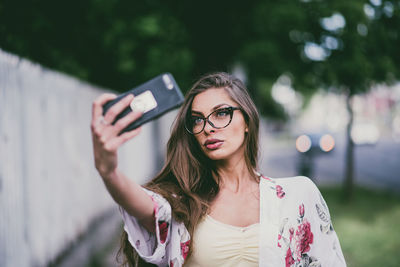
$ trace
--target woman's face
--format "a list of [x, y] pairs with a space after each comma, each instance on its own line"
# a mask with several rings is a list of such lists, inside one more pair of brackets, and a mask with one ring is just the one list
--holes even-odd
[[[243, 116], [240, 110], [235, 110], [233, 113], [232, 120], [227, 127], [218, 129], [213, 127], [207, 122], [206, 123], [203, 131], [194, 135], [204, 153], [212, 160], [226, 160], [243, 157], [244, 153], [244, 142], [245, 134], [248, 130]], [[195, 117], [206, 117], [211, 113], [217, 110], [221, 110], [221, 113], [216, 112], [214, 116], [209, 117], [211, 121], [218, 120], [219, 117], [224, 116], [223, 107], [239, 107], [239, 105], [233, 100], [231, 98], [224, 88], [210, 88], [194, 97], [192, 104], [191, 114]]]

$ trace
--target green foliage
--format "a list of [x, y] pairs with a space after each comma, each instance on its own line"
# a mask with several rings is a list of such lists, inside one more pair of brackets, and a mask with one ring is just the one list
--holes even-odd
[[[304, 0], [292, 1], [250, 0], [245, 4], [241, 1], [176, 1], [145, 0], [141, 1], [115, 0], [64, 1], [36, 0], [31, 1], [3, 0], [0, 4], [0, 47], [24, 57], [27, 57], [48, 67], [63, 71], [102, 86], [120, 90], [125, 90], [162, 72], [168, 71], [174, 73], [184, 92], [200, 74], [216, 70], [229, 71], [234, 64], [238, 62], [245, 66], [252, 94], [266, 96], [258, 103], [262, 112], [282, 118], [274, 107], [271, 97], [266, 95], [271, 89], [260, 85], [266, 80], [273, 82], [283, 73], [290, 73], [295, 90], [308, 94], [320, 88], [336, 87], [349, 89], [351, 93], [362, 92], [368, 89], [371, 84], [379, 82], [394, 82], [400, 75], [400, 54], [397, 49], [400, 45], [400, 1], [388, 0], [375, 7], [369, 0], [340, 0], [330, 1]], [[327, 54], [324, 60], [312, 60], [305, 51], [308, 44], [318, 45]], [[345, 26], [334, 29], [327, 29], [322, 22], [336, 13], [344, 18]]]
[[[350, 1], [342, 0], [334, 1], [283, 1], [276, 2], [260, 1], [255, 8], [252, 29], [255, 29], [253, 40], [247, 43], [243, 50], [243, 60], [251, 73], [256, 73], [255, 80], [262, 76], [275, 77], [286, 71], [293, 74], [296, 88], [301, 91], [314, 90], [320, 87], [327, 87], [334, 86], [348, 89], [352, 93], [361, 92], [369, 89], [371, 84], [379, 82], [391, 82], [400, 76], [399, 67], [399, 56], [398, 49], [399, 45], [400, 9], [399, 1], [385, 1], [379, 6], [373, 6], [369, 1], [363, 0]], [[318, 44], [326, 53], [327, 57], [322, 60], [312, 60], [304, 53], [304, 47], [310, 43]], [[345, 26], [334, 28], [324, 27], [323, 19], [327, 19], [336, 13], [344, 18]], [[369, 8], [376, 15], [368, 16], [365, 10]], [[327, 43], [327, 39], [332, 43]]]
[[255, 85], [257, 89], [258, 94], [255, 98], [259, 108], [260, 112], [266, 117], [275, 121], [280, 121], [285, 122], [283, 121], [287, 120], [287, 115], [284, 110], [283, 106], [274, 101], [272, 97], [271, 92], [273, 81], [264, 79], [259, 79], [257, 84]]
[[118, 90], [125, 90], [162, 72], [168, 71], [174, 73], [178, 80], [186, 81], [193, 68], [193, 56], [187, 44], [187, 33], [182, 23], [164, 9], [164, 4], [153, 1], [136, 2], [132, 1], [80, 1], [76, 0], [64, 1], [56, 1], [42, 0], [40, 1], [4, 1], [0, 15], [0, 35], [0, 47], [7, 50], [39, 62], [48, 67], [60, 70], [99, 85]]

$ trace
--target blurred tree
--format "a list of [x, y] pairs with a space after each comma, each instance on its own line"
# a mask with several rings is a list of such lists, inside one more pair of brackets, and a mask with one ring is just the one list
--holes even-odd
[[256, 0], [250, 0], [242, 9], [242, 3], [224, 0], [218, 1], [205, 0], [201, 2], [172, 0], [168, 1], [152, 0], [135, 1], [121, 0], [103, 1], [97, 0], [81, 1], [77, 0], [63, 1], [37, 0], [28, 1], [14, 0], [2, 0], [0, 4], [0, 48], [31, 59], [44, 65], [73, 75], [93, 83], [121, 91], [146, 80], [162, 72], [169, 71], [173, 73], [184, 91], [198, 75], [215, 70], [228, 70], [233, 58], [242, 42], [241, 37], [246, 34], [246, 26], [247, 14]]
[[354, 144], [350, 135], [353, 122], [353, 113], [350, 101], [354, 94], [366, 92], [375, 84], [380, 83], [391, 84], [400, 78], [400, 69], [400, 1], [362, 0], [346, 1], [348, 0], [320, 1], [304, 0], [302, 1], [260, 1], [253, 11], [252, 37], [241, 52], [242, 60], [254, 80], [267, 77], [273, 82], [280, 75], [284, 73], [290, 73], [296, 89], [306, 93], [321, 88], [335, 88], [346, 94], [349, 119], [347, 130], [347, 138], [346, 167], [344, 187], [346, 198], [351, 198], [353, 191], [353, 184]]
[[[239, 58], [237, 53], [247, 41], [254, 6], [259, 0], [250, 0], [246, 2], [222, 0], [218, 1], [205, 0], [201, 2], [172, 0], [168, 1], [152, 0], [144, 0], [139, 2], [124, 0], [101, 1], [97, 0], [81, 1], [77, 0], [63, 1], [37, 0], [28, 1], [14, 0], [3, 0], [0, 4], [0, 47], [6, 50], [35, 61], [45, 66], [62, 71], [101, 86], [123, 91], [148, 79], [162, 72], [168, 71], [173, 73], [184, 92], [200, 74], [217, 70], [228, 71]], [[282, 108], [272, 100], [270, 94], [263, 94], [263, 102], [270, 104], [261, 107], [270, 117], [283, 116]]]
[[179, 81], [184, 80], [185, 85], [193, 67], [193, 54], [188, 45], [188, 36], [184, 25], [166, 10], [163, 1], [107, 1], [93, 0], [85, 1], [73, 0], [65, 1], [35, 0], [30, 1], [12, 0], [5, 0], [0, 3], [0, 46], [6, 50], [31, 59], [44, 65], [73, 75], [93, 83], [106, 87], [122, 91], [140, 83], [162, 72], [168, 71], [173, 73]]

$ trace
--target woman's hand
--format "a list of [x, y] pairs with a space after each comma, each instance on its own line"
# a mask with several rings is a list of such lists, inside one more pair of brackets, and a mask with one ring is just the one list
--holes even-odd
[[131, 131], [119, 135], [120, 132], [131, 123], [141, 117], [143, 113], [132, 112], [120, 119], [113, 125], [112, 124], [118, 114], [126, 108], [130, 104], [133, 99], [133, 95], [130, 94], [122, 99], [111, 107], [103, 117], [103, 105], [107, 102], [116, 98], [116, 95], [107, 93], [101, 95], [93, 102], [91, 128], [93, 143], [95, 166], [101, 176], [105, 179], [109, 177], [116, 172], [118, 164], [117, 151], [120, 146], [137, 135], [139, 134], [141, 127]]

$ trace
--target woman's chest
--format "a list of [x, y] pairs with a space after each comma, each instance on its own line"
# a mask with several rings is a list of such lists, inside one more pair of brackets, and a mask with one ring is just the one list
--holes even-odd
[[260, 207], [259, 194], [260, 193], [256, 192], [245, 195], [235, 196], [229, 193], [220, 195], [211, 203], [209, 215], [213, 218], [223, 223], [240, 227], [245, 227], [259, 222], [260, 216]]

